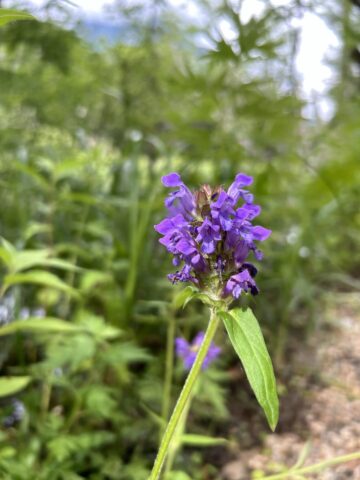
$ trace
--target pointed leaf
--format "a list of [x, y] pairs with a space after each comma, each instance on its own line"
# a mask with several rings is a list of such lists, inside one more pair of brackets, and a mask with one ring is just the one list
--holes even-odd
[[5, 264], [8, 269], [10, 269], [12, 258], [12, 256], [10, 252], [5, 248], [0, 246], [0, 261]]
[[173, 301], [173, 305], [175, 309], [178, 309], [182, 307], [184, 308], [198, 290], [194, 287], [190, 286], [188, 286], [182, 290], [174, 297]]
[[110, 340], [119, 337], [122, 332], [118, 328], [102, 323], [96, 325], [94, 321], [78, 323], [75, 324], [55, 317], [45, 317], [41, 318], [35, 317], [31, 317], [25, 320], [17, 320], [0, 328], [0, 337], [18, 332], [41, 333], [60, 333], [64, 334], [71, 333], [85, 333], [100, 340]]
[[40, 234], [48, 234], [52, 232], [52, 227], [50, 224], [35, 222], [29, 225], [26, 229], [24, 235], [25, 240], [28, 240], [33, 237]]
[[55, 275], [49, 272], [38, 270], [28, 271], [30, 272], [11, 274], [6, 276], [4, 280], [4, 289], [6, 290], [8, 287], [19, 284], [34, 284], [43, 285], [47, 287], [54, 288], [65, 292], [75, 297], [79, 296], [78, 292], [73, 288], [69, 286], [63, 281]]
[[46, 333], [75, 333], [73, 332], [85, 331], [84, 327], [72, 324], [66, 321], [57, 318], [49, 317], [38, 318], [36, 317], [31, 317], [25, 320], [18, 320], [11, 323], [0, 328], [0, 337], [6, 335], [22, 331]]
[[12, 257], [12, 262], [11, 269], [13, 273], [28, 269], [40, 264], [47, 258], [50, 254], [49, 250], [45, 249], [40, 250], [29, 250], [17, 251], [13, 253]]
[[81, 271], [82, 269], [83, 268], [77, 266], [70, 262], [59, 258], [47, 258], [49, 259], [44, 259], [40, 264], [39, 262], [39, 266], [46, 267], [58, 268], [58, 269], [70, 271]]
[[26, 12], [22, 11], [18, 11], [10, 9], [5, 9], [1, 8], [0, 11], [0, 26], [2, 26], [10, 22], [18, 20], [35, 20], [35, 18], [30, 14]]
[[279, 410], [279, 405], [276, 387], [276, 383], [272, 363], [266, 347], [262, 333], [256, 318], [250, 308], [244, 309], [237, 308], [227, 312], [219, 312], [219, 316], [223, 319], [225, 326], [231, 342], [242, 363], [249, 382], [259, 403], [264, 411], [271, 429], [274, 430], [278, 422]]
[[0, 378], [0, 398], [3, 397], [14, 394], [25, 388], [29, 383], [32, 377], [26, 376], [19, 376], [17, 377], [4, 377]]

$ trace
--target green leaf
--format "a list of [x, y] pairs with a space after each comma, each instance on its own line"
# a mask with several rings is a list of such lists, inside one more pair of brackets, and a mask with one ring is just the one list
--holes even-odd
[[176, 295], [175, 296], [173, 300], [173, 306], [176, 310], [182, 307], [185, 308], [185, 307], [189, 301], [193, 298], [194, 294], [198, 291], [195, 287], [189, 286], [188, 286], [182, 290]]
[[195, 294], [191, 297], [199, 300], [203, 303], [211, 307], [216, 307], [221, 308], [222, 305], [223, 307], [223, 302], [218, 300], [218, 299], [213, 298], [209, 295], [205, 293], [201, 292], [197, 293], [193, 293]]
[[25, 240], [28, 240], [33, 237], [40, 234], [48, 234], [52, 232], [52, 226], [49, 224], [34, 222], [29, 225], [26, 229], [24, 235]]
[[35, 267], [49, 267], [72, 271], [78, 271], [82, 270], [81, 268], [68, 261], [55, 257], [51, 256], [52, 252], [48, 249], [28, 250], [17, 251], [11, 244], [4, 239], [2, 239], [2, 246], [0, 246], [0, 259], [6, 266], [10, 274], [14, 274]]
[[119, 337], [122, 332], [117, 328], [110, 325], [106, 325], [103, 321], [98, 321], [93, 318], [86, 322], [82, 322], [78, 324], [71, 323], [64, 320], [53, 317], [45, 317], [41, 318], [35, 317], [31, 317], [25, 320], [17, 320], [0, 328], [0, 337], [6, 335], [24, 331], [36, 333], [86, 333], [99, 340], [110, 340]]
[[10, 9], [5, 9], [1, 8], [0, 11], [0, 26], [2, 26], [10, 22], [20, 20], [35, 20], [35, 17], [28, 13], [23, 11], [18, 11]]
[[50, 257], [51, 253], [48, 249], [44, 249], [42, 250], [31, 250], [17, 251], [12, 253], [11, 257], [10, 268], [12, 273], [16, 273], [37, 266], [46, 267], [50, 267], [73, 271], [78, 271], [82, 269], [69, 262], [60, 258]]
[[21, 163], [17, 162], [16, 161], [13, 165], [14, 169], [21, 172], [30, 177], [35, 181], [37, 187], [39, 187], [44, 191], [48, 191], [51, 189], [51, 185], [48, 183], [47, 179], [40, 174], [39, 173], [37, 169]]
[[4, 247], [0, 247], [0, 260], [5, 264], [8, 269], [10, 268], [11, 264], [12, 257], [10, 252], [5, 248]]
[[86, 406], [87, 411], [96, 418], [105, 418], [109, 419], [113, 418], [117, 410], [118, 404], [112, 396], [112, 389], [102, 384], [94, 384], [96, 385], [91, 385], [86, 389], [84, 402]]
[[164, 428], [166, 427], [166, 422], [161, 416], [154, 412], [148, 407], [144, 404], [141, 404], [141, 406], [149, 416], [149, 417], [153, 419], [155, 424], [157, 424], [159, 427]]
[[12, 274], [7, 275], [4, 280], [4, 288], [5, 290], [11, 286], [19, 284], [35, 284], [42, 285], [60, 290], [65, 292], [75, 297], [79, 296], [78, 292], [73, 288], [69, 286], [63, 281], [55, 275], [49, 272], [38, 270], [34, 270], [29, 272]]
[[14, 394], [25, 388], [29, 383], [31, 381], [31, 377], [27, 376], [19, 376], [17, 377], [6, 377], [0, 378], [0, 397], [3, 397]]
[[3, 237], [0, 237], [1, 239], [1, 243], [4, 249], [11, 255], [14, 253], [16, 253], [16, 250], [14, 246], [8, 241]]
[[98, 288], [106, 284], [110, 284], [114, 281], [112, 276], [110, 273], [90, 270], [85, 272], [81, 279], [80, 290], [85, 293], [90, 293], [94, 289]]
[[128, 341], [116, 345], [116, 348], [108, 349], [102, 353], [102, 357], [108, 365], [115, 365], [119, 366], [139, 362], [147, 362], [152, 359], [152, 356], [143, 348], [137, 345], [133, 341]]
[[111, 325], [106, 324], [103, 318], [93, 315], [89, 314], [87, 318], [85, 316], [78, 325], [83, 325], [83, 329], [90, 333], [99, 340], [110, 340], [118, 337], [122, 334], [121, 330]]
[[11, 271], [14, 273], [31, 268], [36, 265], [41, 264], [50, 254], [49, 250], [45, 249], [40, 250], [33, 250], [15, 251], [12, 253], [11, 266]]
[[59, 258], [47, 258], [49, 259], [45, 259], [38, 265], [45, 267], [49, 267], [56, 268], [69, 271], [81, 271], [82, 269], [83, 268], [77, 266], [70, 262]]
[[63, 462], [70, 457], [72, 457], [79, 452], [90, 453], [95, 450], [104, 445], [113, 443], [115, 440], [115, 433], [104, 431], [97, 431], [95, 432], [87, 432], [76, 435], [60, 434], [48, 442], [47, 446], [50, 454], [50, 458], [54, 458], [59, 462]]
[[200, 291], [196, 288], [192, 286], [188, 286], [178, 293], [174, 298], [173, 303], [173, 308], [178, 309], [181, 307], [185, 308], [189, 302], [193, 299], [197, 299], [208, 306], [222, 308], [224, 307], [224, 303], [221, 299], [220, 301], [216, 298], [214, 298], [209, 294]]
[[80, 170], [84, 167], [85, 163], [84, 157], [79, 159], [65, 160], [55, 165], [53, 171], [53, 176], [56, 182], [60, 180], [67, 177], [74, 177], [78, 175]]
[[224, 438], [219, 438], [202, 435], [196, 434], [183, 434], [181, 437], [181, 442], [186, 445], [202, 447], [206, 447], [218, 445], [223, 445], [228, 443], [228, 440]]
[[266, 347], [262, 333], [257, 320], [250, 308], [244, 309], [237, 308], [227, 312], [222, 311], [218, 314], [223, 320], [231, 342], [242, 363], [249, 382], [259, 403], [264, 411], [271, 429], [274, 431], [278, 421], [279, 411], [279, 405], [276, 387], [276, 383], [272, 363]]
[[18, 320], [11, 323], [0, 328], [0, 336], [11, 334], [22, 331], [34, 332], [55, 333], [72, 333], [82, 331], [86, 329], [82, 326], [75, 325], [63, 320], [51, 317], [47, 317], [39, 318], [35, 317], [31, 317], [25, 320]]

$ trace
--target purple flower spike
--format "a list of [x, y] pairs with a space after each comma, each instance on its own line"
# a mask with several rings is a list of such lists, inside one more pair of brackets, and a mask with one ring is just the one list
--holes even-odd
[[[256, 260], [262, 260], [262, 253], [256, 244], [265, 240], [271, 235], [271, 230], [259, 225], [255, 226], [251, 223], [261, 212], [260, 206], [253, 203], [253, 195], [244, 188], [252, 184], [253, 178], [240, 172], [227, 191], [221, 187], [214, 188], [204, 184], [198, 191], [192, 192], [183, 182], [179, 173], [173, 172], [161, 178], [164, 186], [172, 189], [165, 202], [169, 215], [154, 227], [157, 232], [162, 235], [161, 242], [173, 256], [173, 265], [179, 270], [167, 276], [172, 283], [183, 282], [191, 282], [201, 290], [205, 290], [216, 298], [237, 298], [244, 293], [258, 294], [258, 290], [254, 278], [257, 270], [248, 260], [249, 255], [254, 255]], [[187, 347], [194, 349], [196, 345]]]
[[[182, 359], [185, 370], [190, 370], [196, 358], [199, 349], [203, 341], [205, 335], [204, 332], [199, 332], [196, 336], [190, 345], [184, 338], [180, 337], [176, 338], [175, 343], [175, 350], [178, 357]], [[221, 353], [221, 348], [217, 346], [212, 342], [210, 346], [206, 356], [203, 362], [202, 369], [206, 369]]]

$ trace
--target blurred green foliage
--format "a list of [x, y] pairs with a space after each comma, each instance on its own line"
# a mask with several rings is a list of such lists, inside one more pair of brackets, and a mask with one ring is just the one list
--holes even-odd
[[[2, 345], [0, 359], [2, 374], [12, 377], [2, 390], [2, 420], [9, 412], [10, 393], [27, 388], [16, 395], [26, 407], [23, 420], [3, 427], [0, 436], [0, 474], [3, 479], [52, 479], [146, 479], [156, 450], [161, 417], [168, 324], [176, 317], [176, 332], [189, 337], [205, 326], [206, 314], [200, 305], [191, 305], [181, 312], [174, 308], [173, 297], [182, 288], [170, 286], [165, 275], [173, 266], [159, 246], [152, 227], [163, 216], [163, 191], [159, 177], [172, 170], [179, 171], [189, 185], [227, 183], [241, 170], [255, 177], [254, 193], [263, 210], [260, 223], [273, 229], [259, 274], [261, 293], [252, 307], [264, 325], [267, 341], [275, 355], [279, 376], [284, 375], [286, 350], [296, 336], [304, 341], [317, 324], [323, 290], [357, 287], [360, 265], [359, 249], [360, 135], [356, 50], [359, 40], [353, 25], [359, 12], [354, 4], [329, 18], [344, 47], [333, 67], [340, 75], [330, 94], [336, 110], [330, 122], [305, 117], [293, 60], [298, 36], [288, 21], [299, 13], [297, 4], [275, 9], [268, 4], [262, 15], [242, 24], [238, 11], [227, 3], [208, 5], [199, 1], [209, 27], [192, 27], [180, 16], [171, 16], [165, 4], [149, 14], [146, 2], [121, 13], [130, 21], [133, 40], [99, 45], [83, 40], [75, 31], [49, 20], [12, 23], [0, 29], [0, 234], [4, 240], [0, 249]], [[195, 400], [188, 435], [199, 448], [185, 449], [168, 480], [214, 478], [220, 464], [200, 455], [203, 438], [213, 436], [228, 437], [230, 399], [226, 392], [232, 389], [232, 401], [244, 402], [245, 383], [231, 382], [230, 367], [234, 357], [225, 348], [222, 361], [203, 376], [201, 390]], [[231, 24], [234, 40], [223, 38], [216, 27], [220, 18]], [[171, 406], [184, 377], [179, 364], [175, 370]], [[198, 47], [201, 38], [208, 47]], [[322, 7], [315, 2], [308, 9]]]

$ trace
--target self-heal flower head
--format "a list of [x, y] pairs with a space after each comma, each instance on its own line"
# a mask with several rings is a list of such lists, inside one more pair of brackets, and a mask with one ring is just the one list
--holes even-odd
[[234, 181], [227, 190], [220, 186], [213, 188], [208, 185], [201, 186], [199, 190], [192, 192], [184, 183], [178, 173], [174, 172], [162, 177], [162, 182], [165, 187], [173, 189], [165, 200], [168, 216], [155, 226], [155, 230], [163, 236], [160, 241], [173, 256], [173, 264], [179, 269], [167, 276], [172, 283], [183, 282], [191, 282], [200, 289], [217, 298], [237, 298], [244, 293], [257, 294], [258, 290], [254, 278], [257, 270], [249, 261], [249, 256], [253, 255], [257, 261], [263, 259], [257, 243], [267, 239], [272, 231], [260, 225], [253, 225], [253, 221], [261, 212], [261, 206], [254, 204], [254, 196], [246, 189], [253, 183], [253, 178], [243, 173], [237, 174]]
[[[186, 370], [190, 370], [196, 358], [199, 349], [203, 341], [205, 335], [204, 332], [199, 332], [194, 339], [192, 343], [187, 342], [187, 340], [182, 337], [176, 338], [175, 343], [175, 348], [176, 354], [183, 362], [184, 367]], [[221, 348], [217, 346], [212, 342], [205, 358], [202, 365], [202, 369], [206, 369], [221, 353]]]

